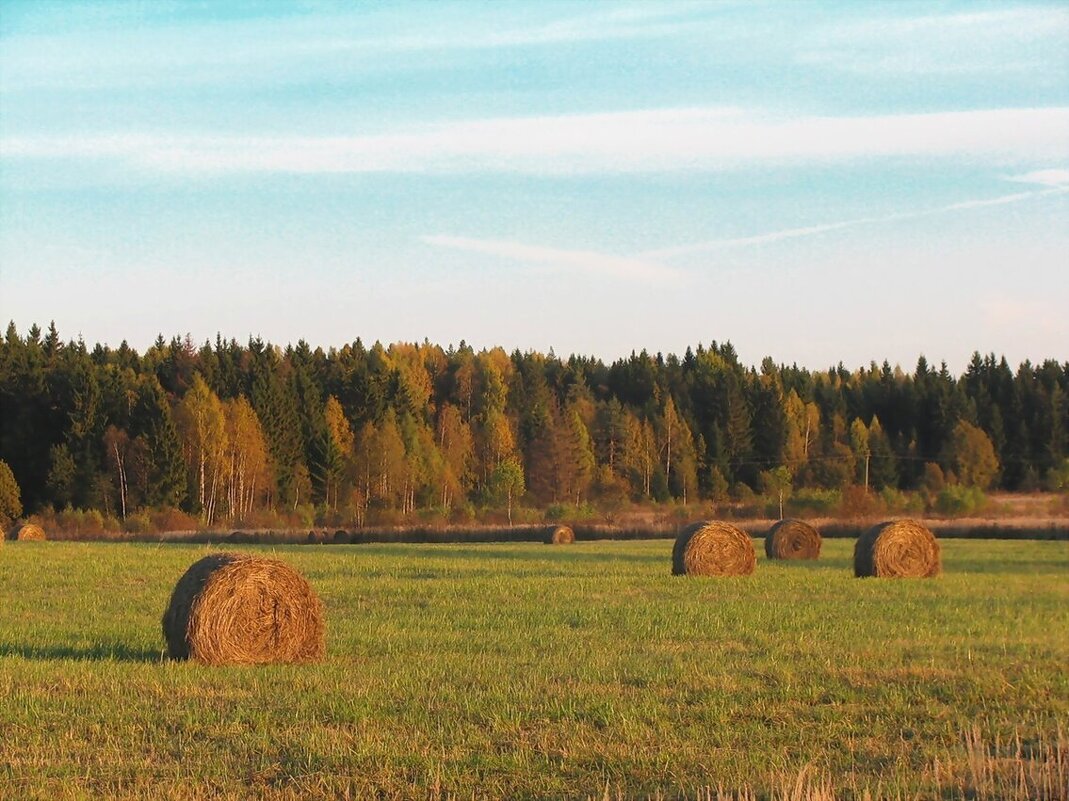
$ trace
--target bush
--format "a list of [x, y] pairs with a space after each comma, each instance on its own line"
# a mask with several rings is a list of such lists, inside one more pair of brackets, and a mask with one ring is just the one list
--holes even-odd
[[0, 459], [0, 528], [6, 529], [13, 521], [21, 515], [23, 510], [20, 490], [13, 473], [7, 463]]
[[571, 511], [571, 507], [564, 504], [557, 503], [547, 506], [544, 513], [543, 518], [545, 522], [559, 522], [565, 519]]
[[966, 516], [975, 514], [980, 511], [986, 506], [988, 501], [986, 495], [977, 487], [965, 487], [961, 485], [947, 485], [937, 496], [935, 502], [936, 511], [947, 516]]
[[449, 515], [449, 522], [455, 524], [469, 524], [474, 522], [476, 518], [476, 511], [474, 506], [470, 501], [465, 501], [453, 507]]
[[443, 526], [448, 522], [449, 512], [445, 507], [438, 506], [424, 508], [418, 509], [416, 515], [421, 526]]
[[407, 523], [407, 517], [400, 510], [385, 508], [378, 508], [372, 507], [367, 514], [367, 524], [370, 526], [398, 526]]
[[165, 507], [150, 513], [150, 518], [155, 531], [177, 531], [196, 530], [199, 522], [193, 517], [177, 509]]
[[946, 485], [946, 481], [944, 473], [938, 464], [931, 462], [926, 462], [924, 466], [924, 471], [921, 483], [923, 488], [934, 495], [944, 489]]
[[753, 489], [747, 484], [741, 481], [731, 485], [729, 495], [732, 500], [741, 503], [747, 503], [753, 501], [755, 497]]
[[709, 475], [708, 497], [715, 502], [723, 502], [729, 500], [728, 483], [719, 468], [713, 467]]
[[899, 513], [919, 514], [923, 513], [925, 504], [922, 498], [915, 494], [907, 493], [890, 487], [886, 487], [878, 493], [883, 506], [888, 512]]
[[122, 528], [128, 533], [139, 534], [149, 533], [153, 529], [153, 525], [148, 513], [144, 511], [128, 514]]
[[1051, 468], [1048, 472], [1046, 476], [1045, 482], [1047, 490], [1052, 492], [1069, 494], [1069, 458], [1065, 458], [1056, 466]]
[[863, 486], [854, 485], [846, 487], [842, 491], [839, 511], [841, 516], [857, 518], [868, 517], [880, 513], [883, 509], [882, 501], [879, 496], [866, 490]]
[[802, 517], [809, 516], [824, 516], [832, 514], [839, 506], [842, 500], [842, 494], [840, 490], [818, 489], [798, 490], [786, 504], [786, 508], [790, 510], [791, 514]]

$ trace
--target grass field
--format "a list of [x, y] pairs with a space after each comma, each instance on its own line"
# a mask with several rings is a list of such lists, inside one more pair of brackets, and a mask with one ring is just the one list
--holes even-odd
[[[176, 579], [206, 548], [189, 544], [7, 543], [0, 547], [0, 798], [375, 798], [716, 797], [716, 790], [751, 788], [757, 797], [862, 797], [1006, 797], [1065, 796], [1069, 697], [1069, 546], [1058, 542], [944, 541], [944, 576], [929, 581], [855, 580], [850, 572], [851, 541], [828, 540], [819, 563], [759, 563], [756, 575], [742, 579], [672, 578], [669, 541], [476, 545], [390, 545], [248, 548], [273, 553], [300, 568], [323, 598], [328, 614], [328, 659], [307, 667], [213, 668], [161, 661], [160, 617]], [[791, 795], [800, 775], [812, 792]]]

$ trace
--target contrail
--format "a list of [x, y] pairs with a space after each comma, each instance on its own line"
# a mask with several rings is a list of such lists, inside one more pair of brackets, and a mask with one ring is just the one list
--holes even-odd
[[1043, 196], [1069, 193], [1069, 185], [1049, 189], [1016, 193], [992, 198], [963, 201], [940, 207], [918, 211], [893, 213], [887, 215], [857, 218], [850, 220], [782, 230], [744, 237], [716, 239], [641, 253], [635, 258], [658, 260], [725, 248], [764, 244], [789, 239], [799, 238], [852, 227], [920, 218], [969, 209], [1012, 204]]

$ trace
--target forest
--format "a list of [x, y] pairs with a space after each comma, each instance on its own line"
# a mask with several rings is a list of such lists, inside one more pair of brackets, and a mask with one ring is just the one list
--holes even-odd
[[813, 371], [764, 359], [758, 368], [743, 365], [729, 342], [691, 347], [681, 356], [640, 352], [607, 364], [596, 358], [430, 344], [352, 344], [325, 350], [301, 341], [285, 348], [257, 339], [194, 343], [189, 337], [159, 338], [145, 351], [62, 339], [54, 324], [20, 335], [12, 322], [0, 346], [0, 458], [17, 484], [25, 513], [67, 509], [94, 510], [123, 522], [146, 510], [178, 509], [205, 525], [253, 525], [298, 512], [305, 520], [403, 522], [420, 513], [466, 522], [483, 509], [507, 510], [511, 522], [513, 507], [608, 511], [629, 503], [689, 503], [770, 494], [863, 487], [866, 492], [939, 491], [947, 487], [1025, 491], [1063, 488], [1069, 463], [1069, 362], [1022, 363], [1014, 370], [1003, 357], [975, 354], [961, 377], [920, 357], [911, 373], [887, 363]]

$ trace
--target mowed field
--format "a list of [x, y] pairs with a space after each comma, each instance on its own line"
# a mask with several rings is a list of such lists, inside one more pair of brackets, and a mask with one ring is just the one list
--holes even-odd
[[4, 543], [0, 548], [0, 798], [28, 798], [710, 798], [751, 788], [757, 797], [789, 797], [798, 778], [818, 797], [966, 797], [1039, 797], [1064, 798], [1069, 687], [1069, 548], [1065, 542], [943, 541], [944, 576], [931, 580], [854, 579], [851, 570], [852, 540], [827, 540], [819, 563], [773, 563], [760, 556], [755, 576], [705, 580], [670, 576], [670, 540], [576, 544], [304, 546], [244, 549], [283, 558], [308, 577], [326, 606], [328, 657], [321, 665], [221, 669], [165, 661], [159, 620], [176, 579], [208, 548], [173, 544]]

